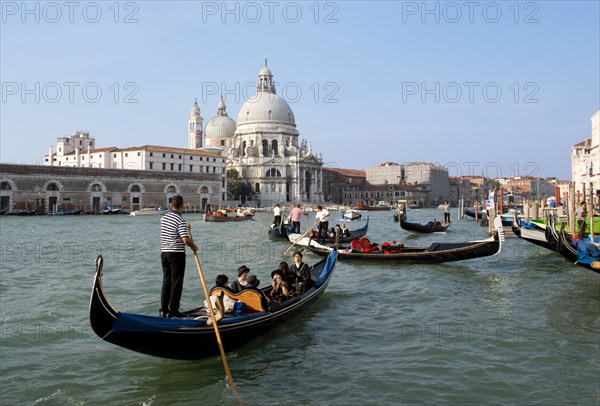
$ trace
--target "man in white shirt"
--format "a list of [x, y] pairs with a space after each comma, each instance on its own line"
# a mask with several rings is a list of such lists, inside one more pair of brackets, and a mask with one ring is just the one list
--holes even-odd
[[318, 225], [318, 233], [317, 242], [319, 242], [321, 238], [325, 239], [327, 238], [328, 224], [328, 218], [330, 214], [327, 210], [322, 207], [323, 206], [317, 205], [317, 211], [315, 221], [315, 225]]
[[273, 211], [274, 215], [274, 220], [273, 225], [274, 223], [275, 227], [279, 227], [279, 226], [281, 222], [281, 217], [282, 211], [279, 204], [278, 204], [274, 207]]

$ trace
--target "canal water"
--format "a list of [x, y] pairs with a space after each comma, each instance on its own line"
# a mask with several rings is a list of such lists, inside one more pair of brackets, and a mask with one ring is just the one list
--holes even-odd
[[[176, 361], [139, 354], [102, 341], [89, 327], [88, 310], [96, 255], [104, 255], [104, 285], [111, 304], [121, 311], [158, 315], [161, 278], [159, 255], [159, 217], [99, 216], [68, 216], [0, 217], [1, 242], [0, 295], [0, 404], [70, 405], [261, 404], [341, 405], [360, 404], [380, 405], [450, 403], [490, 404], [495, 403], [598, 404], [600, 397], [600, 275], [568, 263], [553, 253], [508, 235], [499, 256], [439, 265], [401, 265], [349, 262], [339, 262], [327, 291], [311, 310], [278, 329], [227, 355], [237, 392], [228, 388], [220, 357], [213, 357], [199, 361]], [[188, 214], [206, 277], [211, 284], [217, 274], [226, 272], [233, 279], [239, 265], [246, 264], [265, 285], [279, 261], [292, 259], [282, 254], [290, 244], [270, 241], [266, 235], [273, 215], [259, 212], [253, 221], [219, 224], [202, 222], [201, 214]], [[457, 219], [453, 209], [454, 222], [445, 234], [415, 235], [401, 229], [389, 212], [370, 213], [368, 237], [373, 241], [403, 240], [406, 246], [425, 246], [434, 241], [461, 241], [487, 238], [487, 230], [470, 219]], [[204, 299], [193, 257], [189, 254], [181, 309], [197, 308]], [[436, 209], [408, 210], [409, 221], [425, 222], [442, 214]], [[319, 258], [307, 252], [305, 262], [315, 263]], [[348, 224], [351, 230], [364, 224], [364, 220]], [[333, 211], [331, 225], [342, 216]]]

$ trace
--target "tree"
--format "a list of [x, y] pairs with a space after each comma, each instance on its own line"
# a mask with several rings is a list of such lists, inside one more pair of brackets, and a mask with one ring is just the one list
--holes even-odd
[[248, 197], [252, 194], [252, 187], [246, 182], [244, 180], [236, 169], [227, 169], [227, 192], [228, 200], [236, 200], [239, 198], [243, 205]]

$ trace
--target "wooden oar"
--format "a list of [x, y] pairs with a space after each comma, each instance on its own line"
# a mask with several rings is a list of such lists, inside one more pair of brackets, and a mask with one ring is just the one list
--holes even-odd
[[291, 248], [295, 246], [295, 244], [308, 234], [309, 232], [313, 230], [316, 225], [315, 223], [315, 225], [307, 230], [307, 231], [294, 241], [290, 247], [284, 252], [284, 255], [286, 255]]
[[[197, 268], [199, 275], [203, 288], [206, 299], [206, 301], [212, 321], [213, 329], [214, 327], [215, 334], [219, 347], [225, 371], [228, 379], [228, 383], [233, 387], [233, 379], [228, 365], [220, 335], [209, 294], [203, 273], [199, 259], [196, 251], [194, 251], [194, 257]], [[189, 234], [190, 239], [193, 241], [192, 235], [190, 229]], [[190, 228], [188, 223], [188, 229]]]

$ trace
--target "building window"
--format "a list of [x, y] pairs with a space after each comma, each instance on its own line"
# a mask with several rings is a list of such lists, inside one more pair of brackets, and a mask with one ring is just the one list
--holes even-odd
[[101, 192], [102, 190], [102, 189], [101, 185], [97, 184], [93, 184], [91, 187], [91, 191], [94, 192]]
[[165, 152], [164, 154], [163, 152], [162, 157], [165, 158], [166, 156]]
[[280, 177], [282, 176], [280, 171], [274, 168], [272, 168], [268, 170], [266, 174], [266, 177]]
[[166, 170], [166, 163], [162, 163], [162, 169], [165, 170]]
[[179, 155], [179, 159], [182, 159], [182, 155]]
[[278, 155], [278, 144], [277, 140], [273, 140], [272, 143], [272, 147], [273, 155], [276, 156]]
[[184, 165], [180, 164], [178, 166], [178, 171], [182, 171], [182, 166]]
[[216, 167], [213, 166], [213, 173], [216, 173]]
[[125, 157], [128, 157], [128, 153], [125, 153]]
[[151, 158], [153, 156], [153, 152], [150, 152], [149, 155]]
[[169, 186], [167, 189], [167, 193], [175, 193], [177, 192], [175, 187], [173, 186]]
[[204, 158], [200, 157], [199, 160], [202, 161], [203, 159]]
[[216, 162], [216, 158], [213, 158], [213, 162]]
[[173, 171], [174, 169], [174, 165], [172, 162], [170, 165], [170, 170]]
[[225, 140], [221, 140], [220, 143], [221, 146], [225, 146]]
[[171, 154], [171, 158], [173, 159], [174, 158], [174, 154]]
[[116, 158], [117, 156], [116, 152], [114, 155], [113, 153], [113, 158]]
[[208, 187], [203, 187], [200, 189], [200, 193], [204, 193], [205, 194], [209, 193], [209, 191]]
[[134, 185], [130, 188], [130, 192], [134, 193], [139, 192], [141, 192], [141, 189], [139, 185]]
[[193, 156], [190, 156], [189, 159], [192, 160], [193, 160]]
[[263, 140], [262, 143], [262, 152], [263, 156], [268, 156], [268, 142], [267, 140]]
[[153, 167], [153, 163], [151, 162], [149, 162], [149, 169], [151, 169], [152, 171]]
[[0, 190], [12, 190], [10, 183], [6, 182], [2, 182], [0, 185]]
[[137, 156], [141, 156], [141, 152], [137, 152]]
[[193, 172], [193, 165], [190, 165], [189, 168], [190, 172]]

